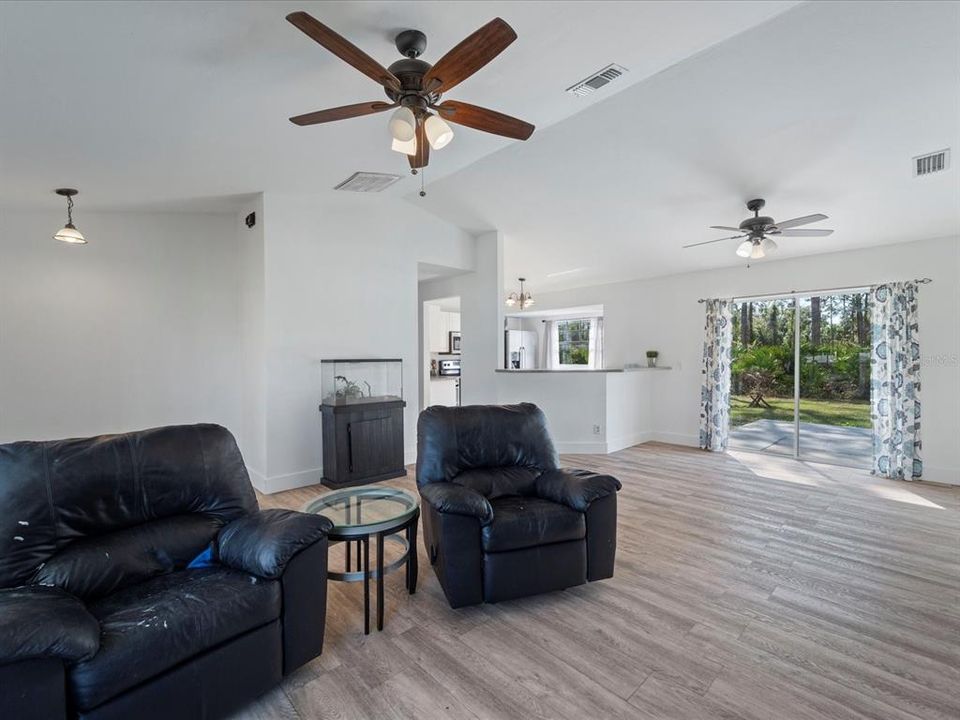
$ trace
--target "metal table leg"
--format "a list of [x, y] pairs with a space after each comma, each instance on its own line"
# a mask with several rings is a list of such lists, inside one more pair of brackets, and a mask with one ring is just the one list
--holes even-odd
[[377, 628], [379, 632], [383, 630], [384, 611], [384, 534], [381, 532], [376, 534], [377, 538], [377, 594], [378, 598], [377, 615]]
[[369, 585], [370, 577], [369, 548], [369, 535], [362, 539], [364, 550], [363, 554], [364, 588], [364, 634], [369, 636], [370, 628]]
[[408, 553], [406, 565], [406, 574], [407, 582], [406, 584], [409, 594], [415, 594], [418, 577], [417, 523], [416, 517], [406, 529], [406, 537], [408, 544]]

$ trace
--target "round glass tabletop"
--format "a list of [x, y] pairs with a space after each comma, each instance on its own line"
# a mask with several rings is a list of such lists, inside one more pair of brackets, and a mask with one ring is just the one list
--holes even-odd
[[336, 490], [324, 494], [305, 505], [304, 512], [318, 514], [328, 518], [334, 523], [333, 534], [342, 536], [363, 535], [388, 529], [401, 525], [415, 515], [420, 507], [418, 499], [406, 491], [394, 488], [371, 485], [365, 485]]

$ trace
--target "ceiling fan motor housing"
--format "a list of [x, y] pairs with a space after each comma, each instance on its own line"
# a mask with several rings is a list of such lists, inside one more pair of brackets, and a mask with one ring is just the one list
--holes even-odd
[[423, 78], [432, 67], [430, 63], [414, 58], [407, 58], [396, 61], [387, 68], [400, 82], [401, 86], [400, 93], [389, 88], [384, 88], [387, 96], [394, 102], [400, 102], [404, 98], [410, 96], [423, 97], [430, 104], [435, 104], [441, 96], [437, 93], [423, 93]]

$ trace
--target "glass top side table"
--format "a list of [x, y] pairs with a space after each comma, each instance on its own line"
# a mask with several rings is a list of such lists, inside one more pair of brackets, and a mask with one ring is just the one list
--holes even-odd
[[[377, 630], [383, 630], [384, 600], [383, 577], [405, 565], [406, 571], [406, 588], [410, 594], [415, 594], [418, 571], [416, 536], [420, 511], [418, 498], [408, 492], [396, 488], [367, 485], [347, 488], [326, 493], [307, 503], [303, 511], [321, 515], [331, 520], [335, 525], [328, 535], [330, 543], [344, 542], [346, 546], [345, 572], [328, 571], [328, 578], [335, 581], [364, 583], [364, 632], [369, 635], [369, 585], [371, 577], [377, 579]], [[388, 564], [384, 564], [384, 540], [399, 544], [403, 551], [400, 557]], [[376, 568], [370, 568], [370, 536], [376, 538]], [[355, 570], [351, 568], [353, 545], [356, 553]]]

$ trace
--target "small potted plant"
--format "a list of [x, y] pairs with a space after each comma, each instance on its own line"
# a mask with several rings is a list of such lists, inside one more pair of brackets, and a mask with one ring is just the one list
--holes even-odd
[[646, 353], [647, 362], [649, 367], [653, 368], [657, 366], [658, 351], [654, 350], [647, 350]]

